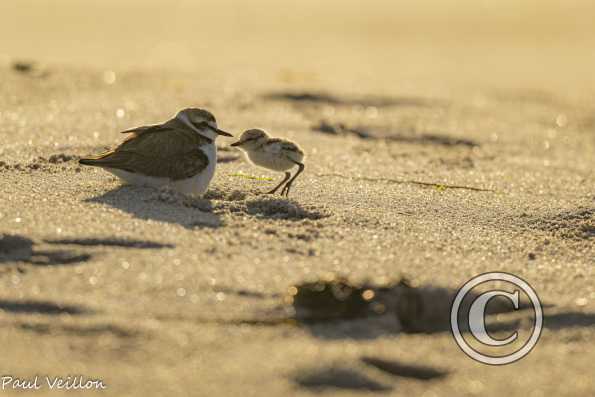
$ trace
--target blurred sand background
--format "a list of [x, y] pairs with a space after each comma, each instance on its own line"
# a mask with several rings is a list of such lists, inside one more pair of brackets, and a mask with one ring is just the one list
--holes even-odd
[[[594, 396], [595, 287], [593, 281], [595, 257], [595, 25], [595, 4], [590, 1], [387, 1], [148, 1], [6, 0], [0, 3], [0, 232], [22, 237], [0, 247], [0, 372], [17, 376], [81, 374], [106, 381], [108, 395], [310, 395], [322, 392], [330, 395], [503, 396]], [[473, 362], [458, 349], [449, 332], [406, 334], [388, 320], [357, 320], [311, 326], [236, 324], [234, 320], [264, 317], [290, 285], [332, 272], [356, 279], [395, 280], [404, 274], [417, 284], [456, 288], [478, 273], [494, 270], [508, 271], [526, 279], [548, 305], [542, 339], [530, 355], [514, 365], [496, 368]], [[166, 192], [124, 186], [104, 171], [79, 167], [75, 159], [119, 142], [121, 129], [162, 121], [186, 106], [206, 107], [216, 115], [220, 127], [235, 134], [254, 126], [297, 140], [308, 154], [306, 171], [297, 181], [289, 201], [257, 196], [274, 182], [235, 177], [236, 173], [279, 178], [244, 162], [236, 151], [224, 150], [207, 200], [193, 206]], [[446, 370], [450, 375], [429, 381], [391, 376], [361, 362], [361, 356], [375, 356]], [[14, 70], [14, 61], [39, 62], [32, 73]], [[437, 187], [398, 182], [405, 180], [438, 183]], [[460, 185], [494, 190], [452, 189], [445, 185]], [[31, 395], [61, 395], [45, 389]], [[232, 140], [219, 139], [218, 145], [224, 149]]]

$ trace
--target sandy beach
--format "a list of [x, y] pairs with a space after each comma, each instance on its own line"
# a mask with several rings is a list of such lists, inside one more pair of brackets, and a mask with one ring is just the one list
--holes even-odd
[[[595, 35], [593, 2], [523, 1], [326, 1], [276, 2], [113, 0], [87, 2], [24, 0], [0, 3], [0, 208], [0, 375], [30, 380], [39, 375], [39, 390], [0, 389], [3, 395], [218, 396], [402, 395], [421, 396], [595, 396], [593, 341], [595, 337]], [[536, 348], [518, 363], [500, 367], [482, 365], [463, 354], [444, 325], [420, 332], [407, 332], [392, 309], [378, 315], [310, 322], [292, 316], [286, 293], [290, 287], [336, 275], [356, 283], [392, 284], [405, 277], [416, 287], [454, 291], [478, 273], [505, 271], [526, 279], [544, 304], [544, 328]], [[248, 164], [229, 138], [218, 138], [219, 156], [216, 174], [204, 199], [187, 199], [166, 189], [126, 186], [104, 170], [79, 166], [78, 159], [120, 143], [123, 129], [163, 122], [186, 106], [208, 108], [217, 118], [219, 127], [238, 136], [245, 129], [258, 127], [300, 143], [306, 154], [306, 170], [297, 180], [289, 198], [261, 195], [283, 176]], [[51, 389], [44, 378], [70, 376], [101, 380], [107, 388], [80, 392]], [[523, 313], [511, 312], [496, 315], [498, 321], [518, 321], [521, 335], [531, 326]], [[397, 361], [416, 370], [380, 370], [374, 360]], [[425, 310], [448, 310], [447, 300], [428, 297]]]

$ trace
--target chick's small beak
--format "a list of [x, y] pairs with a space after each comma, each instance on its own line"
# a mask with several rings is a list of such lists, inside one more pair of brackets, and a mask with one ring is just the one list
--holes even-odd
[[241, 145], [243, 143], [242, 141], [238, 141], [236, 142], [231, 144], [230, 146], [236, 147]]

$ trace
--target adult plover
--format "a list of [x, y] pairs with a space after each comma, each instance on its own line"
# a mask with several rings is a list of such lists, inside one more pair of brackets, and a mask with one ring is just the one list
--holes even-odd
[[[276, 187], [265, 193], [274, 194], [282, 185], [281, 195], [288, 196], [290, 190], [293, 182], [304, 169], [303, 158], [304, 160], [304, 153], [298, 145], [285, 139], [274, 138], [270, 138], [266, 132], [260, 129], [251, 129], [242, 133], [239, 141], [230, 145], [244, 150], [249, 161], [256, 165], [275, 171], [285, 171], [285, 177]], [[297, 165], [299, 169], [290, 180], [291, 173], [288, 170]]]
[[201, 195], [205, 193], [214, 174], [216, 165], [216, 146], [214, 142], [218, 135], [233, 136], [219, 129], [213, 115], [204, 109], [189, 108], [181, 111], [173, 118], [163, 124], [139, 127], [121, 132], [130, 134], [120, 145], [113, 149], [97, 155], [80, 159], [80, 164], [101, 167], [110, 172], [129, 184], [159, 187], [170, 185], [174, 190], [187, 195]]

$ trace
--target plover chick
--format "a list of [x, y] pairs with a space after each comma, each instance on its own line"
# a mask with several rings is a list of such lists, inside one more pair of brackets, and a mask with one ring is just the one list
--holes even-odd
[[[293, 182], [304, 169], [303, 158], [304, 160], [304, 153], [297, 144], [285, 139], [273, 138], [269, 137], [267, 133], [260, 129], [251, 129], [242, 133], [239, 141], [232, 144], [231, 146], [238, 147], [244, 151], [248, 160], [254, 164], [275, 171], [285, 171], [285, 178], [275, 187], [266, 193], [273, 194], [282, 186], [281, 195], [288, 196], [290, 190]], [[289, 170], [298, 165], [298, 170], [292, 178]]]
[[219, 129], [213, 115], [204, 109], [189, 108], [178, 112], [175, 117], [163, 124], [139, 127], [121, 132], [130, 134], [120, 145], [113, 149], [97, 155], [80, 159], [80, 164], [100, 167], [115, 175], [128, 184], [158, 187], [169, 186], [174, 190], [187, 195], [201, 195], [205, 193], [214, 174], [216, 165], [216, 149], [215, 140], [219, 135], [228, 136], [232, 135]]

